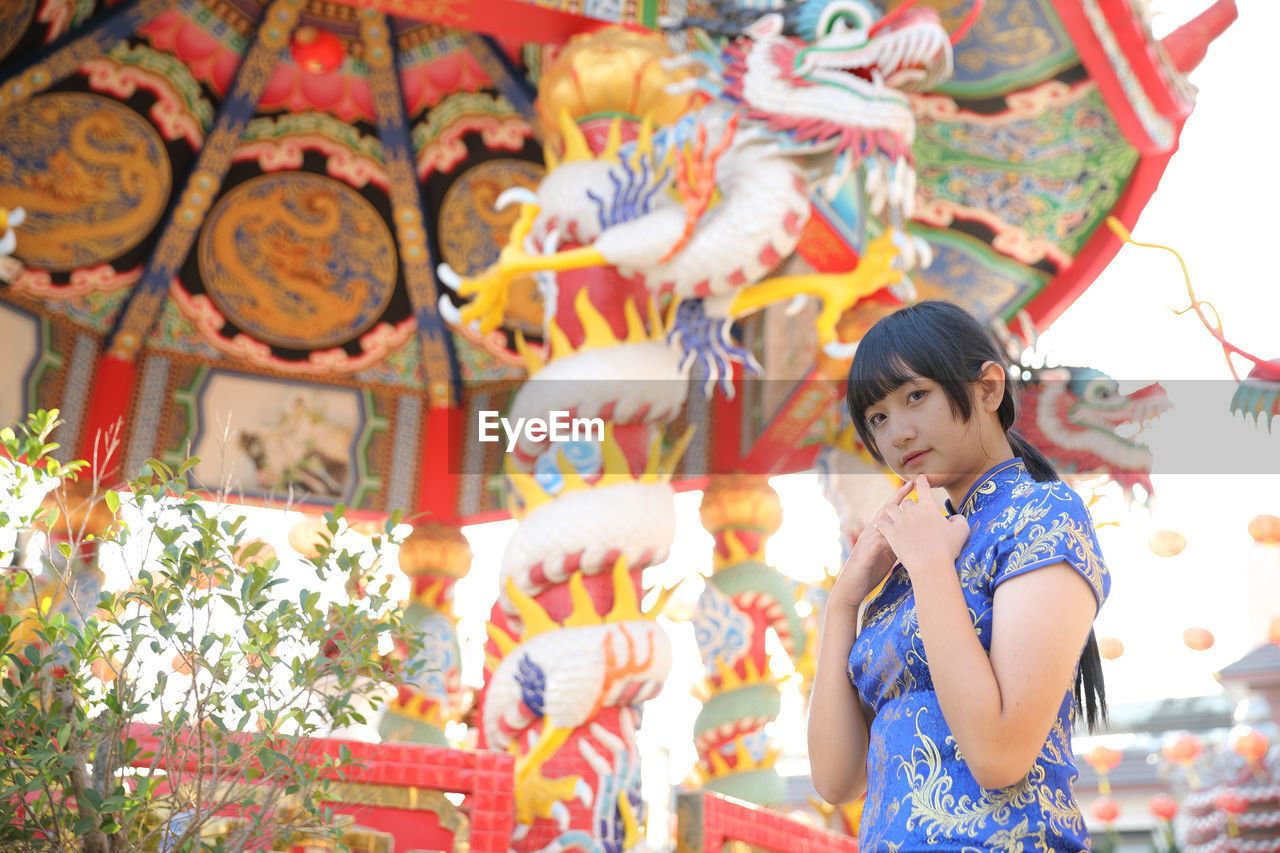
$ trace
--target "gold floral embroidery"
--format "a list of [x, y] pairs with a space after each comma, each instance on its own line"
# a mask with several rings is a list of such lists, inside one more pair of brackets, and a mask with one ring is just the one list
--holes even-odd
[[1014, 459], [990, 472], [982, 483], [976, 487], [963, 503], [960, 512], [966, 516], [971, 515], [977, 505], [979, 496], [994, 494], [998, 488], [997, 477], [1002, 472], [1007, 472], [1010, 468], [1015, 467], [1020, 471], [1025, 469], [1020, 459]]
[[[1052, 831], [1062, 835], [1083, 833], [1083, 819], [1070, 791], [1064, 791], [1046, 783], [1047, 775], [1043, 762], [1038, 759], [1026, 777], [1013, 785], [1000, 789], [979, 789], [976, 797], [964, 794], [958, 797], [951, 792], [958, 782], [946, 769], [955, 762], [945, 761], [935, 742], [920, 727], [920, 719], [929, 709], [922, 709], [916, 716], [916, 744], [909, 758], [899, 757], [897, 770], [907, 776], [911, 789], [908, 796], [911, 809], [906, 828], [912, 830], [918, 826], [925, 832], [930, 843], [936, 843], [940, 836], [956, 839], [973, 838], [991, 822], [997, 826], [983, 836], [990, 848], [1004, 851], [1049, 850], [1047, 832]], [[1037, 820], [1033, 828], [1029, 818], [1036, 811], [1049, 821]], [[946, 743], [955, 749], [957, 759], [963, 759], [949, 736]], [[1004, 826], [1019, 815], [1022, 820], [1011, 826]], [[1032, 842], [1029, 849], [1023, 841]]]
[[946, 770], [942, 756], [935, 742], [920, 729], [920, 718], [930, 709], [922, 708], [915, 718], [916, 744], [909, 757], [898, 757], [898, 771], [907, 777], [911, 789], [909, 794], [911, 813], [907, 821], [907, 829], [912, 831], [918, 824], [927, 834], [930, 842], [936, 842], [939, 834], [954, 838], [975, 838], [978, 830], [985, 828], [989, 819], [998, 825], [1008, 822], [1014, 810], [1026, 808], [1036, 802], [1034, 773], [1038, 769], [1040, 780], [1044, 780], [1043, 768], [1035, 764], [1032, 773], [1017, 784], [994, 791], [981, 788], [977, 799], [967, 794], [955, 795], [951, 792], [957, 781]]
[[1085, 534], [1080, 524], [1065, 511], [1047, 524], [1032, 523], [1022, 530], [1008, 556], [1006, 564], [1000, 573], [1001, 577], [1013, 575], [1028, 567], [1047, 562], [1056, 558], [1061, 558], [1080, 571], [1092, 588], [1098, 601], [1103, 600], [1103, 565], [1092, 543], [1092, 537]]
[[1052, 726], [1042, 754], [1047, 759], [1057, 764], [1075, 767], [1071, 757], [1070, 739], [1065, 730], [1060, 716]]

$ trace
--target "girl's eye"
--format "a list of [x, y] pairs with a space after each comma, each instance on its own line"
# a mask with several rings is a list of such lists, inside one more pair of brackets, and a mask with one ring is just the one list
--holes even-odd
[[867, 418], [869, 425], [873, 428], [877, 426], [883, 421], [884, 417], [882, 414], [877, 413], [870, 416]]
[[924, 397], [927, 391], [923, 389], [917, 389], [910, 392], [907, 399], [912, 402], [918, 401]]

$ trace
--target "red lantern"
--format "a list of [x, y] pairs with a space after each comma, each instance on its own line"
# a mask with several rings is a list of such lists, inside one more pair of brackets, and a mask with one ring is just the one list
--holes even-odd
[[1091, 813], [1098, 820], [1104, 823], [1108, 824], [1116, 820], [1120, 813], [1120, 807], [1115, 801], [1108, 798], [1101, 798], [1093, 802], [1091, 809]]
[[302, 26], [296, 31], [292, 39], [291, 52], [294, 61], [306, 72], [318, 75], [331, 72], [342, 64], [345, 50], [341, 41], [333, 32], [312, 26]]
[[1158, 556], [1166, 558], [1176, 556], [1184, 550], [1187, 544], [1184, 536], [1176, 531], [1168, 530], [1157, 530], [1150, 538], [1148, 544], [1150, 549]]
[[1227, 789], [1218, 793], [1214, 798], [1214, 804], [1217, 809], [1227, 814], [1228, 836], [1234, 839], [1238, 834], [1238, 829], [1236, 817], [1245, 813], [1248, 807], [1248, 802], [1238, 791]]
[[1247, 527], [1249, 535], [1259, 544], [1273, 545], [1280, 544], [1280, 517], [1267, 514], [1261, 514], [1251, 519]]
[[289, 531], [288, 540], [291, 547], [299, 553], [307, 557], [314, 558], [318, 557], [321, 549], [325, 544], [324, 539], [333, 535], [329, 530], [325, 519], [315, 516], [308, 515], [294, 525]]
[[[279, 557], [273, 546], [261, 539], [256, 538], [245, 543], [234, 552], [233, 559], [238, 565], [245, 566], [259, 565], [263, 566], [271, 560]], [[250, 556], [246, 556], [246, 553], [252, 545], [258, 545], [257, 550]]]
[[1159, 794], [1152, 797], [1148, 800], [1148, 808], [1151, 813], [1159, 819], [1167, 821], [1172, 820], [1178, 810], [1178, 803], [1173, 797], [1167, 794]]
[[1277, 617], [1270, 620], [1268, 631], [1268, 637], [1271, 642], [1280, 646], [1280, 617]]
[[1124, 644], [1117, 638], [1108, 636], [1098, 639], [1098, 645], [1099, 653], [1101, 657], [1107, 660], [1115, 660], [1123, 654], [1124, 650]]
[[1246, 727], [1234, 733], [1230, 740], [1232, 749], [1252, 764], [1258, 761], [1267, 754], [1269, 747], [1269, 737], [1256, 729]]
[[1203, 747], [1198, 737], [1187, 733], [1178, 735], [1167, 742], [1163, 748], [1163, 754], [1166, 759], [1174, 763], [1183, 764], [1191, 764], [1202, 752]]
[[1206, 629], [1201, 627], [1192, 627], [1184, 631], [1182, 639], [1185, 644], [1190, 648], [1196, 651], [1205, 651], [1214, 645], [1214, 637], [1212, 633]]
[[1248, 803], [1244, 796], [1234, 790], [1229, 789], [1219, 792], [1214, 798], [1214, 804], [1216, 808], [1231, 815], [1241, 815], [1248, 809]]
[[1090, 750], [1086, 755], [1086, 760], [1097, 773], [1105, 773], [1114, 768], [1120, 763], [1122, 756], [1122, 751], [1103, 746], [1099, 746]]
[[1099, 776], [1099, 792], [1104, 796], [1110, 795], [1110, 787], [1107, 777], [1107, 773], [1118, 765], [1122, 759], [1123, 755], [1121, 751], [1102, 746], [1098, 746], [1090, 750], [1086, 755], [1086, 760]]
[[1203, 748], [1199, 738], [1188, 733], [1183, 733], [1164, 743], [1163, 754], [1168, 761], [1182, 765], [1186, 768], [1188, 780], [1192, 787], [1198, 787], [1200, 783], [1197, 776], [1192, 768], [1192, 764], [1201, 753]]

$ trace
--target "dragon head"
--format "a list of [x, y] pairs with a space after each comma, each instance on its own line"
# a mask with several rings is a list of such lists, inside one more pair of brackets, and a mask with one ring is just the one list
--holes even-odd
[[771, 130], [786, 131], [795, 143], [806, 143], [813, 148], [847, 151], [856, 159], [878, 150], [894, 161], [903, 158], [909, 162], [915, 122], [906, 92], [925, 90], [948, 78], [952, 69], [952, 44], [935, 11], [904, 4], [887, 15], [868, 0], [804, 0], [758, 18], [725, 50], [724, 95], [743, 104], [749, 116], [767, 122]]
[[1120, 394], [1116, 381], [1101, 371], [1088, 368], [1058, 367], [1034, 371], [1021, 396], [1022, 408], [1017, 426], [1030, 443], [1046, 455], [1061, 474], [1071, 476], [1108, 475], [1118, 483], [1131, 500], [1134, 496], [1134, 486], [1142, 486], [1147, 501], [1154, 495], [1151, 483], [1152, 453], [1146, 446], [1138, 441], [1138, 435], [1148, 423], [1171, 407], [1164, 389], [1157, 382], [1127, 394]]

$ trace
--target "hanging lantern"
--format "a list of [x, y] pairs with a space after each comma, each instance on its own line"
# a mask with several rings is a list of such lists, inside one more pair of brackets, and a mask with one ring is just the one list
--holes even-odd
[[1091, 812], [1094, 818], [1106, 824], [1114, 822], [1118, 817], [1121, 810], [1118, 804], [1113, 800], [1104, 797], [1094, 801], [1091, 807]]
[[1238, 754], [1251, 764], [1258, 762], [1267, 754], [1269, 747], [1269, 737], [1261, 731], [1248, 727], [1242, 727], [1233, 731], [1229, 739], [1231, 748]]
[[1090, 750], [1086, 755], [1086, 760], [1096, 772], [1103, 773], [1115, 768], [1122, 759], [1122, 751], [1102, 746], [1098, 746]]
[[1249, 521], [1247, 529], [1250, 536], [1259, 544], [1272, 545], [1280, 544], [1280, 517], [1267, 514], [1259, 514]]
[[289, 544], [296, 551], [306, 557], [315, 558], [319, 556], [320, 550], [324, 543], [324, 537], [331, 537], [326, 521], [322, 518], [317, 516], [306, 516], [291, 528], [288, 535]]
[[58, 516], [51, 529], [46, 524], [39, 525], [58, 540], [67, 540], [85, 535], [104, 536], [115, 520], [115, 515], [108, 507], [101, 490], [96, 495], [94, 486], [87, 476], [84, 480], [66, 480], [59, 489], [49, 492], [41, 502], [41, 506], [49, 512], [59, 510]]
[[1121, 751], [1103, 746], [1097, 746], [1090, 750], [1085, 757], [1087, 762], [1099, 776], [1099, 791], [1103, 796], [1107, 796], [1111, 793], [1107, 776], [1108, 772], [1116, 767], [1122, 759], [1123, 755]]
[[342, 65], [345, 51], [341, 40], [332, 32], [312, 26], [304, 26], [297, 29], [292, 39], [291, 54], [295, 62], [306, 72], [317, 75], [329, 73]]
[[1233, 838], [1237, 836], [1238, 830], [1236, 818], [1246, 812], [1248, 808], [1248, 802], [1242, 794], [1232, 789], [1225, 789], [1217, 794], [1214, 798], [1214, 807], [1227, 814], [1228, 835]]
[[1198, 779], [1191, 767], [1192, 763], [1200, 756], [1203, 750], [1203, 746], [1199, 738], [1189, 733], [1182, 733], [1166, 741], [1162, 751], [1164, 758], [1170, 762], [1184, 766], [1188, 774], [1188, 779], [1192, 787], [1198, 787]]
[[1199, 738], [1192, 734], [1184, 733], [1176, 736], [1168, 741], [1163, 748], [1163, 754], [1166, 759], [1174, 763], [1187, 764], [1193, 761], [1201, 755], [1203, 747]]
[[1178, 803], [1173, 797], [1167, 794], [1159, 794], [1151, 797], [1148, 801], [1148, 811], [1160, 820], [1171, 821], [1178, 811]]
[[191, 675], [193, 671], [193, 665], [194, 661], [192, 657], [179, 653], [171, 659], [171, 667], [174, 672], [183, 675]]
[[95, 658], [91, 666], [91, 674], [96, 678], [104, 683], [108, 683], [112, 682], [119, 676], [122, 664], [113, 656], [109, 659], [102, 657]]
[[1108, 660], [1115, 660], [1123, 654], [1124, 650], [1124, 644], [1117, 638], [1108, 636], [1098, 639], [1098, 645], [1099, 653], [1102, 658]]
[[1212, 633], [1206, 629], [1201, 627], [1192, 627], [1184, 631], [1182, 638], [1184, 643], [1190, 648], [1196, 651], [1204, 651], [1212, 647], [1214, 643], [1214, 637]]
[[1182, 534], [1171, 530], [1158, 530], [1149, 538], [1148, 545], [1150, 550], [1158, 556], [1168, 558], [1179, 554], [1186, 548], [1186, 539]]
[[1248, 802], [1242, 794], [1232, 789], [1227, 789], [1218, 793], [1214, 798], [1214, 804], [1216, 808], [1229, 814], [1238, 815], [1245, 813], [1248, 807]]
[[1268, 639], [1275, 644], [1280, 645], [1280, 617], [1277, 617], [1270, 620], [1268, 630]]
[[[235, 553], [233, 559], [237, 565], [246, 566], [264, 566], [271, 560], [277, 558], [277, 553], [273, 546], [261, 539], [254, 539], [244, 543]], [[245, 555], [255, 545], [259, 546], [250, 556]]]

